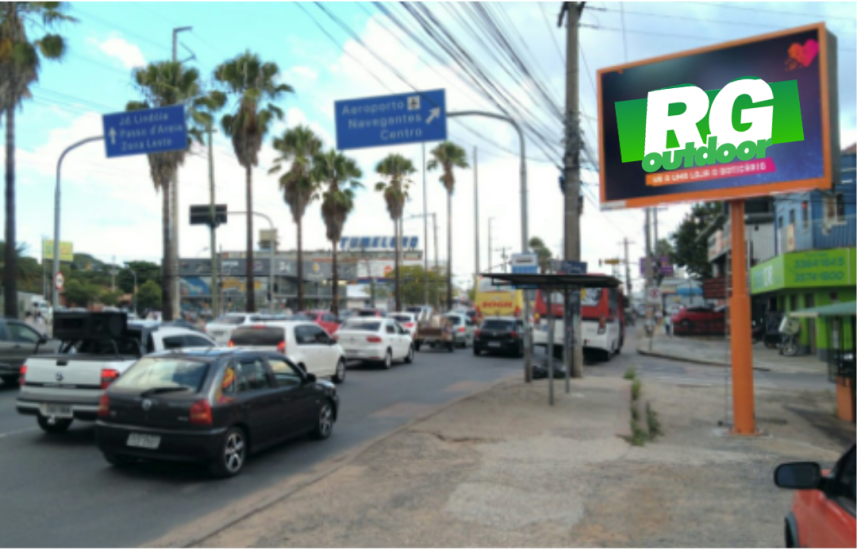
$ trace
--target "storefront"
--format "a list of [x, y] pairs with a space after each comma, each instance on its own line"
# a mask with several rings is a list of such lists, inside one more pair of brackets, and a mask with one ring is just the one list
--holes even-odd
[[[768, 311], [776, 311], [784, 314], [801, 310], [854, 301], [856, 292], [855, 262], [857, 258], [855, 247], [786, 253], [753, 267], [751, 271], [751, 291], [753, 296], [765, 299]], [[819, 359], [826, 361], [830, 353], [828, 327], [813, 318], [802, 318], [799, 336], [800, 353], [817, 355]], [[851, 330], [849, 326], [843, 329]]]

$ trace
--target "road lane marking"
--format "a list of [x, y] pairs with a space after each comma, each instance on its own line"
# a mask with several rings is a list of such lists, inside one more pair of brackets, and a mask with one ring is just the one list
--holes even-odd
[[20, 434], [34, 431], [38, 431], [39, 428], [35, 427], [30, 427], [32, 428], [27, 428], [13, 431], [4, 433], [0, 433], [0, 439], [10, 436], [16, 435]]

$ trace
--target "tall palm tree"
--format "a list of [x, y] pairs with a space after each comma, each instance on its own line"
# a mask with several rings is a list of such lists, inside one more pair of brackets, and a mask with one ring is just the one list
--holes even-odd
[[66, 5], [59, 2], [5, 2], [0, 5], [0, 119], [4, 113], [6, 117], [5, 192], [5, 242], [14, 244], [5, 248], [4, 263], [8, 268], [3, 279], [4, 293], [4, 315], [17, 317], [17, 280], [13, 275], [17, 269], [17, 258], [15, 254], [16, 232], [15, 157], [15, 108], [20, 106], [23, 99], [31, 97], [30, 85], [37, 82], [42, 59], [60, 59], [66, 51], [66, 42], [62, 36], [48, 32], [35, 39], [28, 37], [27, 30], [35, 27], [45, 31], [63, 22], [77, 21], [64, 13]]
[[264, 138], [269, 131], [274, 120], [283, 120], [283, 111], [271, 102], [294, 90], [287, 84], [277, 83], [280, 73], [277, 64], [270, 62], [263, 63], [257, 55], [247, 51], [233, 59], [225, 62], [215, 69], [215, 78], [226, 87], [227, 94], [236, 98], [233, 112], [222, 117], [221, 124], [225, 134], [231, 138], [233, 148], [239, 163], [246, 171], [246, 214], [247, 234], [246, 272], [247, 312], [255, 312], [255, 299], [253, 242], [252, 168], [258, 165], [258, 154]]
[[363, 186], [357, 179], [362, 177], [362, 172], [354, 160], [333, 149], [327, 152], [317, 154], [314, 161], [313, 175], [315, 180], [327, 186], [322, 193], [322, 214], [326, 227], [326, 236], [332, 244], [332, 265], [333, 291], [331, 312], [338, 314], [338, 301], [339, 297], [338, 288], [338, 272], [337, 249], [347, 217], [354, 208], [354, 195], [356, 189]]
[[291, 162], [291, 168], [279, 178], [280, 187], [284, 194], [284, 199], [289, 206], [294, 221], [297, 227], [297, 311], [304, 310], [303, 277], [302, 221], [309, 203], [317, 197], [317, 183], [311, 176], [314, 156], [321, 150], [322, 142], [309, 127], [301, 125], [286, 131], [282, 137], [273, 139], [273, 148], [280, 153], [269, 173], [281, 172], [283, 162]]
[[452, 309], [452, 285], [451, 281], [452, 267], [452, 207], [451, 198], [454, 191], [455, 180], [453, 170], [455, 168], [469, 168], [465, 150], [456, 144], [448, 141], [443, 141], [430, 151], [432, 158], [427, 165], [428, 170], [441, 168], [443, 173], [440, 179], [448, 193], [447, 200], [447, 225], [448, 249], [447, 254], [448, 258], [447, 275], [447, 307]]
[[[181, 104], [190, 104], [191, 108], [187, 110], [189, 122], [189, 135], [202, 144], [202, 135], [200, 129], [192, 123], [196, 119], [192, 105], [201, 95], [199, 76], [197, 69], [186, 69], [180, 62], [162, 61], [151, 63], [144, 68], [135, 69], [132, 74], [136, 87], [144, 98], [142, 101], [130, 101], [126, 106], [126, 111], [132, 111]], [[173, 310], [173, 293], [175, 279], [179, 274], [175, 272], [178, 251], [174, 237], [170, 230], [171, 225], [170, 204], [170, 187], [176, 180], [178, 169], [184, 162], [188, 150], [177, 150], [147, 155], [152, 179], [156, 191], [162, 193], [162, 204], [163, 272], [162, 312], [164, 320], [172, 320], [181, 313]]]
[[387, 178], [387, 182], [378, 182], [375, 187], [376, 191], [382, 192], [391, 218], [394, 222], [395, 248], [395, 304], [397, 312], [401, 310], [400, 274], [399, 263], [399, 252], [401, 244], [401, 235], [399, 235], [399, 222], [403, 213], [404, 202], [408, 197], [409, 186], [412, 182], [408, 177], [417, 171], [411, 160], [406, 158], [399, 154], [390, 154], [377, 164], [375, 170], [380, 175]]

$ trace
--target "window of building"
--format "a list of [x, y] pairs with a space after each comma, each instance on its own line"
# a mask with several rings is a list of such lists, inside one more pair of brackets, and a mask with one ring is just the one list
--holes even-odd
[[781, 216], [778, 217], [777, 227], [780, 228], [784, 227], [783, 221], [783, 217]]
[[796, 295], [791, 295], [789, 298], [789, 311], [792, 312], [796, 311], [798, 308], [798, 296]]
[[808, 229], [809, 225], [808, 201], [802, 201], [801, 206], [801, 213], [802, 229]]
[[790, 225], [794, 225], [795, 223], [795, 210], [793, 209], [792, 208], [789, 212], [789, 223]]
[[845, 198], [843, 193], [837, 193], [835, 198], [835, 202], [836, 216], [838, 220], [844, 220], [845, 216]]

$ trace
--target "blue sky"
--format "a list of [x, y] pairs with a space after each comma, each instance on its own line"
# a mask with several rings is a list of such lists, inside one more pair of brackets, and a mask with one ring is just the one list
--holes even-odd
[[[60, 63], [46, 62], [33, 94], [17, 118], [18, 196], [18, 234], [35, 256], [41, 236], [52, 234], [54, 173], [56, 161], [65, 145], [100, 132], [100, 114], [122, 110], [127, 101], [138, 97], [129, 77], [134, 65], [170, 58], [173, 27], [192, 26], [193, 31], [180, 34], [179, 58], [196, 57], [192, 62], [208, 79], [216, 64], [248, 48], [280, 66], [282, 78], [297, 90], [281, 103], [288, 116], [274, 131], [307, 122], [333, 146], [333, 100], [412, 90], [312, 4], [272, 3], [72, 3], [70, 11], [81, 23], [61, 27], [69, 42], [69, 55]], [[825, 20], [839, 39], [840, 126], [844, 146], [855, 141], [855, 69], [857, 42], [854, 3], [683, 3], [625, 2], [625, 39], [618, 2], [589, 2], [583, 15], [580, 95], [588, 143], [595, 149], [594, 122], [596, 103], [591, 77], [598, 68]], [[121, 261], [139, 258], [157, 261], [160, 256], [160, 206], [143, 157], [104, 159], [103, 145], [95, 143], [73, 152], [64, 163], [62, 239], [74, 241], [75, 250]], [[481, 268], [487, 267], [487, 225], [493, 216], [494, 248], [520, 244], [518, 169], [516, 135], [500, 122], [470, 121], [482, 138], [456, 122], [449, 122], [450, 138], [479, 154]], [[420, 89], [446, 88], [449, 109], [493, 108], [460, 78], [454, 66], [435, 62], [372, 5], [343, 2], [324, 5], [413, 84]], [[565, 34], [555, 24], [559, 3], [503, 3], [502, 9], [554, 101], [563, 106]], [[562, 215], [556, 169], [532, 143], [528, 152], [530, 235], [539, 235], [556, 251], [561, 241]], [[642, 252], [642, 211], [600, 212], [587, 202], [583, 220], [583, 256], [592, 263], [620, 254], [619, 241], [626, 236], [634, 240], [633, 257]], [[187, 226], [187, 205], [208, 202], [206, 159], [201, 150], [181, 170], [181, 256], [197, 257], [208, 243], [206, 229]], [[466, 279], [474, 268], [472, 170], [460, 171], [454, 200], [455, 242], [453, 257], [456, 275]], [[266, 174], [274, 158], [269, 139], [262, 148], [260, 167], [254, 171], [255, 208], [271, 216], [280, 231], [281, 249], [294, 247], [295, 230], [272, 176]], [[226, 140], [217, 136], [215, 158], [218, 202], [227, 202], [231, 209], [244, 209], [243, 175]], [[359, 194], [355, 215], [347, 222], [346, 235], [387, 235], [392, 227], [379, 194], [367, 189]], [[374, 163], [393, 150], [421, 163], [419, 145], [352, 152], [363, 168], [367, 188], [375, 184]], [[428, 173], [429, 210], [438, 212], [442, 256], [445, 249], [445, 198], [436, 174]], [[304, 232], [306, 248], [328, 248], [317, 205], [308, 214]], [[452, 30], [494, 72], [496, 66], [440, 4], [431, 4]], [[242, 249], [245, 237], [242, 220], [235, 219], [218, 233], [225, 250]], [[682, 217], [687, 207], [675, 206], [661, 213], [660, 236], [665, 236]], [[413, 200], [406, 207], [407, 214], [422, 212], [422, 174], [416, 174]], [[586, 173], [587, 192], [597, 197], [596, 174]], [[422, 235], [422, 223], [408, 221], [405, 233]], [[400, 18], [414, 25], [399, 5], [387, 4]], [[563, 129], [542, 116], [559, 141]], [[511, 89], [522, 90], [520, 83], [498, 76]], [[334, 38], [323, 35], [308, 13]]]

